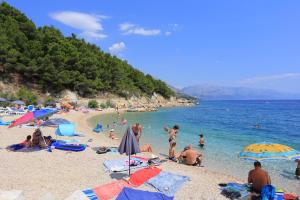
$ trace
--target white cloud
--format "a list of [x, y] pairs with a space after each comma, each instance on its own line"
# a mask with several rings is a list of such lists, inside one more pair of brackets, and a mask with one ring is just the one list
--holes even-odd
[[162, 32], [161, 31], [160, 29], [146, 29], [137, 25], [129, 23], [124, 23], [119, 25], [119, 29], [121, 30], [123, 34], [127, 35], [131, 34], [147, 36], [153, 36], [158, 35]]
[[106, 35], [101, 33], [90, 31], [85, 31], [81, 33], [80, 36], [89, 40], [94, 40], [92, 39], [99, 40], [104, 39], [108, 36]]
[[265, 76], [256, 77], [245, 79], [240, 82], [243, 84], [253, 84], [265, 82], [270, 81], [282, 80], [286, 79], [295, 78], [300, 78], [300, 73], [286, 73], [282, 74], [279, 74], [275, 75]]
[[168, 36], [172, 34], [170, 31], [166, 31], [165, 34], [167, 36]]
[[110, 47], [109, 48], [110, 53], [115, 54], [117, 54], [124, 50], [126, 47], [125, 43], [123, 42], [119, 42], [121, 43], [116, 43], [114, 44]]
[[68, 26], [79, 30], [82, 31], [81, 36], [87, 39], [94, 39], [98, 40], [99, 39], [103, 39], [107, 37], [105, 34], [101, 33], [103, 31], [103, 27], [100, 20], [108, 18], [107, 16], [99, 15], [94, 15], [85, 13], [70, 11], [63, 11], [61, 12], [52, 13], [51, 12], [50, 17]]

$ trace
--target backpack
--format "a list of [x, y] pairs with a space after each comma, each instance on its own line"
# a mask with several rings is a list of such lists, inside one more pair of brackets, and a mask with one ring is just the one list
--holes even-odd
[[261, 200], [274, 200], [275, 196], [275, 192], [276, 190], [274, 186], [270, 185], [266, 185], [262, 188], [261, 195]]

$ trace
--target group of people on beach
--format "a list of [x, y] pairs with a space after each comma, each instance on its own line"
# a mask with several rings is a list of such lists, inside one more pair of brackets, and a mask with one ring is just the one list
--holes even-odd
[[[191, 144], [187, 146], [182, 150], [180, 154], [176, 154], [176, 141], [177, 135], [179, 132], [179, 127], [178, 125], [174, 125], [173, 128], [164, 127], [164, 129], [169, 135], [169, 141], [168, 139], [169, 145], [169, 160], [175, 161], [176, 162], [180, 162], [184, 163], [188, 165], [197, 166], [201, 166], [202, 161], [203, 157], [202, 153], [198, 152], [195, 150], [193, 148]], [[202, 133], [201, 136], [199, 143], [200, 146], [204, 147], [204, 139]]]
[[38, 127], [33, 133], [32, 136], [30, 135], [27, 136], [25, 140], [20, 143], [12, 145], [7, 147], [8, 150], [15, 151], [25, 148], [45, 148], [49, 146], [53, 141], [52, 137], [50, 136], [43, 136], [41, 131]]

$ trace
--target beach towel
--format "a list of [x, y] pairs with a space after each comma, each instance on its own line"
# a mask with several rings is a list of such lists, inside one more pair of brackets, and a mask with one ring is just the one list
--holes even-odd
[[158, 175], [161, 171], [162, 170], [155, 167], [150, 167], [148, 168], [142, 169], [135, 172], [130, 176], [129, 183], [134, 186], [137, 187], [141, 185], [151, 178], [152, 178]]
[[134, 189], [125, 187], [121, 192], [116, 199], [117, 200], [173, 200], [173, 197], [169, 197], [161, 193], [155, 192], [151, 192], [147, 191], [139, 190]]
[[71, 194], [71, 195], [64, 199], [65, 200], [90, 200], [82, 191], [78, 190], [76, 190], [76, 191]]
[[81, 191], [91, 200], [99, 200], [92, 189], [87, 189], [85, 190]]
[[161, 171], [157, 176], [150, 179], [146, 182], [146, 185], [154, 187], [156, 190], [170, 197], [173, 197], [175, 194], [182, 186], [185, 182], [190, 180], [190, 178], [186, 176], [183, 176], [167, 172]]
[[222, 189], [221, 194], [230, 199], [246, 198], [249, 194], [250, 186], [248, 184], [232, 183], [227, 183], [229, 184], [225, 184], [224, 188], [223, 186]]
[[19, 190], [14, 190], [6, 191], [0, 190], [0, 199], [3, 200], [25, 200], [24, 196], [23, 195], [23, 191]]
[[52, 146], [56, 148], [55, 149], [63, 150], [68, 151], [72, 151], [77, 152], [82, 151], [86, 149], [86, 145], [84, 144], [74, 144], [62, 143], [55, 141], [57, 142], [52, 143]]
[[121, 192], [124, 187], [130, 187], [130, 186], [126, 181], [122, 180], [118, 180], [104, 185], [99, 186], [94, 188], [93, 191], [96, 197], [101, 200], [107, 200], [112, 198], [116, 196]]
[[[121, 158], [119, 159], [107, 160], [103, 162], [103, 164], [106, 172], [107, 171], [112, 172], [116, 172], [127, 171], [128, 169], [129, 164], [128, 162], [128, 158]], [[136, 169], [146, 167], [148, 166], [147, 162], [144, 162], [139, 159], [135, 158], [132, 158], [131, 160], [131, 164], [135, 163], [135, 166], [130, 165], [132, 166], [129, 168], [133, 169]]]

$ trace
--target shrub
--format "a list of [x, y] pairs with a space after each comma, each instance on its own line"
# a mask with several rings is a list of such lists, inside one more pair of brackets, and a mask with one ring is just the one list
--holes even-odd
[[20, 88], [16, 95], [18, 99], [25, 101], [26, 104], [28, 105], [32, 104], [33, 105], [37, 105], [37, 96], [28, 89], [28, 88], [23, 87], [21, 88]]
[[50, 102], [54, 102], [55, 100], [51, 97], [46, 97], [46, 99], [44, 101], [44, 106], [47, 106]]
[[88, 105], [89, 108], [95, 108], [93, 109], [98, 108], [99, 108], [99, 105], [97, 101], [95, 100], [89, 100]]
[[106, 108], [106, 104], [102, 103], [101, 102], [100, 107], [101, 109], [105, 109]]
[[116, 106], [111, 100], [107, 100], [106, 103], [106, 107], [109, 108], [115, 108]]

